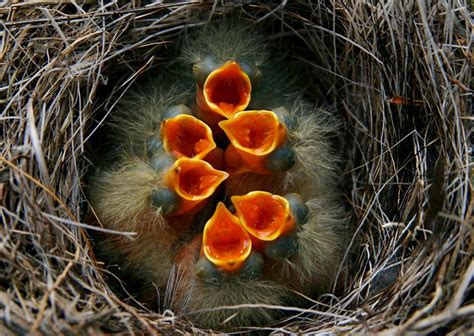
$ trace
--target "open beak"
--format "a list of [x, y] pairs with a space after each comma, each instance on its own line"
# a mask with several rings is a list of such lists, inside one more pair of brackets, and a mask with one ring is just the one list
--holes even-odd
[[[252, 88], [250, 78], [241, 68], [239, 64], [234, 61], [230, 61], [210, 73], [201, 89], [198, 88], [197, 101], [199, 108], [204, 117], [208, 116], [215, 120], [220, 120], [233, 117], [237, 113], [244, 110], [248, 105], [250, 101]], [[217, 115], [212, 118], [212, 113]]]
[[204, 228], [203, 237], [203, 251], [206, 257], [214, 264], [220, 268], [227, 271], [235, 271], [239, 269], [250, 254], [252, 247], [252, 243], [248, 234], [242, 225], [238, 217], [234, 216], [225, 206], [221, 201], [217, 206], [216, 211], [206, 224]]
[[[285, 126], [279, 120], [276, 114], [271, 111], [261, 110], [240, 112], [232, 119], [219, 122], [219, 126], [226, 134], [231, 143], [229, 151], [236, 151], [242, 158], [242, 162], [238, 162], [238, 158], [234, 153], [226, 154], [226, 163], [229, 167], [231, 172], [236, 173], [246, 171], [250, 171], [261, 174], [268, 174], [272, 172], [267, 166], [267, 159], [287, 141], [287, 132]], [[243, 165], [243, 167], [238, 166]]]
[[177, 160], [165, 174], [164, 180], [167, 187], [174, 191], [180, 198], [180, 206], [173, 215], [181, 215], [199, 209], [199, 205], [204, 205], [204, 201], [208, 199], [215, 191], [220, 184], [230, 175], [226, 172], [214, 169], [209, 163], [202, 160], [196, 159], [182, 158]]
[[241, 220], [242, 224], [249, 233], [249, 234], [258, 239], [265, 242], [273, 241], [280, 237], [284, 236], [291, 233], [295, 230], [295, 221], [291, 213], [289, 202], [283, 197], [266, 192], [260, 191], [254, 191], [242, 196], [233, 196], [231, 200], [235, 207], [238, 215]]
[[216, 147], [211, 130], [204, 122], [190, 115], [184, 114], [180, 114], [180, 115], [164, 120], [161, 126], [161, 134], [163, 141], [163, 145], [166, 150], [171, 153], [177, 158], [183, 158], [181, 157], [202, 159]]

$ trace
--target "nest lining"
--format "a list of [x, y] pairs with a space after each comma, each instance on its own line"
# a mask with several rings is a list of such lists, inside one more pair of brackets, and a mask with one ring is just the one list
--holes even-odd
[[131, 300], [124, 300], [109, 289], [107, 278], [113, 276], [95, 257], [88, 238], [87, 225], [81, 223], [87, 204], [82, 187], [89, 164], [85, 149], [122, 95], [143, 71], [158, 71], [169, 55], [167, 50], [188, 28], [206, 23], [210, 19], [236, 10], [248, 20], [272, 22], [274, 40], [291, 37], [302, 51], [297, 61], [309, 63], [313, 70], [312, 94], [322, 104], [331, 105], [344, 123], [344, 143], [340, 149], [347, 160], [343, 172], [343, 188], [355, 233], [347, 257], [353, 271], [342, 296], [325, 298], [304, 312], [293, 309], [294, 316], [276, 330], [315, 332], [356, 332], [379, 331], [428, 333], [433, 330], [460, 333], [472, 327], [473, 302], [469, 301], [468, 294], [474, 272], [469, 167], [468, 127], [471, 90], [470, 16], [466, 3], [449, 4], [435, 1], [400, 4], [392, 0], [379, 5], [368, 1], [336, 1], [333, 6], [323, 2], [316, 4], [220, 4], [187, 2], [143, 5], [134, 2], [120, 5], [26, 3], [12, 4], [0, 10], [4, 23], [1, 63], [2, 144], [0, 193], [2, 221], [0, 283], [1, 333], [85, 333], [118, 331], [155, 333], [159, 331], [204, 332], [173, 312], [152, 313]]

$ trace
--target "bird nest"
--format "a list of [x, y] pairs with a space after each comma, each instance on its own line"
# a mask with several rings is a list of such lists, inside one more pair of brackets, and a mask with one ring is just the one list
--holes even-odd
[[87, 147], [98, 141], [95, 136], [121, 97], [142, 73], [165, 67], [172, 48], [188, 30], [230, 13], [267, 25], [269, 40], [289, 50], [295, 61], [308, 65], [308, 91], [319, 104], [331, 108], [344, 125], [338, 150], [343, 158], [341, 188], [354, 231], [344, 259], [351, 268], [342, 292], [314, 302], [312, 308], [274, 307], [287, 310], [292, 317], [268, 332], [363, 332], [426, 333], [434, 331], [461, 333], [473, 328], [474, 303], [468, 295], [474, 275], [469, 136], [472, 52], [470, 15], [467, 2], [417, 1], [348, 1], [316, 2], [200, 2], [190, 1], [143, 3], [136, 1], [94, 3], [39, 1], [8, 4], [0, 9], [3, 38], [1, 47], [0, 96], [2, 115], [0, 195], [2, 226], [0, 249], [0, 333], [49, 333], [146, 332], [206, 332], [172, 311], [151, 312], [134, 300], [113, 292], [108, 284], [114, 276], [96, 256], [90, 241], [90, 230], [102, 230], [83, 223], [89, 204], [82, 188], [90, 164]]

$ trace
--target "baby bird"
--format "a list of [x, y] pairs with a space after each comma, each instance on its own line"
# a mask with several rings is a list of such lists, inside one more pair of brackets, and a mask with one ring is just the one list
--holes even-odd
[[[102, 240], [103, 250], [136, 276], [143, 286], [138, 289], [142, 301], [165, 299], [166, 305], [176, 313], [184, 314], [199, 326], [224, 330], [253, 325], [272, 325], [284, 312], [268, 307], [286, 305], [304, 305], [304, 296], [314, 297], [332, 290], [345, 247], [344, 214], [336, 196], [335, 173], [336, 156], [331, 152], [327, 137], [336, 128], [328, 114], [302, 99], [289, 71], [277, 70], [278, 59], [271, 58], [264, 41], [249, 28], [233, 21], [208, 26], [184, 42], [180, 71], [167, 73], [160, 79], [130, 93], [112, 117], [110, 134], [113, 148], [110, 163], [100, 168], [91, 180], [89, 191], [92, 207], [101, 225], [109, 229], [138, 232], [137, 238], [132, 242], [120, 236]], [[224, 194], [218, 191], [220, 185], [224, 186]], [[161, 297], [152, 294], [157, 288]]]
[[[316, 170], [324, 169], [331, 171], [333, 167], [332, 159], [325, 156], [307, 155], [309, 151], [328, 153], [327, 140], [323, 137], [334, 129], [327, 114], [301, 99], [296, 81], [300, 71], [289, 67], [282, 57], [272, 58], [267, 45], [259, 35], [240, 23], [225, 21], [219, 24], [206, 26], [200, 34], [194, 35], [186, 41], [181, 59], [192, 68], [196, 84], [196, 115], [209, 124], [217, 138], [226, 148], [225, 159], [226, 169], [231, 175], [225, 184], [228, 196], [245, 194], [253, 190], [263, 190], [275, 193], [301, 192], [299, 187], [309, 185], [318, 188], [312, 183], [307, 183], [309, 174], [312, 180], [318, 179]], [[302, 172], [305, 177], [298, 179], [305, 182], [293, 185]], [[273, 183], [277, 179], [284, 183]], [[230, 145], [226, 146], [228, 140]]]
[[89, 196], [92, 209], [99, 225], [111, 230], [131, 232], [137, 232], [137, 237], [133, 240], [117, 235], [108, 235], [99, 239], [100, 250], [112, 260], [119, 263], [129, 274], [140, 274], [140, 281], [143, 285], [144, 297], [151, 287], [166, 288], [173, 265], [175, 251], [191, 232], [199, 210], [204, 207], [222, 182], [228, 177], [227, 173], [214, 168], [206, 159], [215, 160], [216, 145], [209, 127], [201, 121], [192, 116], [189, 108], [185, 105], [189, 91], [174, 85], [164, 85], [161, 80], [149, 83], [146, 88], [137, 89], [128, 95], [113, 114], [108, 132], [112, 149], [109, 156], [101, 165], [90, 179], [89, 188]]
[[177, 264], [186, 280], [174, 289], [178, 293], [189, 293], [181, 308], [198, 326], [223, 329], [247, 325], [269, 325], [282, 315], [280, 311], [264, 308], [273, 305], [297, 304], [304, 300], [298, 293], [314, 296], [331, 290], [336, 276], [345, 246], [344, 214], [335, 194], [335, 172], [336, 156], [331, 152], [327, 137], [336, 127], [327, 113], [302, 100], [286, 74], [276, 70], [264, 49], [264, 44], [247, 29], [240, 26], [236, 29], [225, 24], [210, 27], [197, 37], [184, 54], [195, 63], [193, 68], [197, 89], [197, 114], [216, 129], [216, 123], [229, 141], [224, 155], [225, 167], [230, 176], [225, 182], [226, 195], [233, 205], [220, 203], [204, 227], [203, 235], [195, 237], [192, 249], [184, 249]]
[[207, 25], [201, 33], [193, 35], [184, 42], [181, 59], [185, 65], [192, 69], [192, 73], [196, 84], [196, 115], [208, 124], [219, 139], [223, 141], [224, 137], [222, 130], [218, 126], [218, 122], [232, 117], [237, 113], [246, 109], [251, 100], [251, 94], [256, 88], [261, 76], [260, 66], [266, 63], [267, 55], [261, 38], [250, 33], [249, 29], [234, 21], [224, 21], [217, 25]]
[[245, 111], [237, 113], [232, 119], [219, 122], [219, 126], [223, 129], [230, 141], [225, 153], [225, 162], [227, 171], [235, 175], [247, 172], [264, 175], [286, 171], [294, 165], [294, 152], [288, 141], [287, 131], [286, 127], [279, 119], [277, 114], [272, 111], [262, 110], [257, 111]]

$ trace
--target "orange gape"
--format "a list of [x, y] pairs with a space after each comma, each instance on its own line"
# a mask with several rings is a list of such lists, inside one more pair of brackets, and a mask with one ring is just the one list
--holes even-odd
[[212, 126], [217, 124], [217, 122], [224, 119], [231, 118], [237, 113], [244, 110], [248, 106], [251, 96], [251, 82], [248, 76], [235, 61], [229, 61], [219, 68], [209, 74], [202, 88], [198, 87], [197, 94], [197, 102], [201, 115], [206, 122]]
[[280, 237], [295, 231], [295, 221], [292, 215], [288, 201], [283, 197], [266, 192], [260, 191], [254, 191], [242, 196], [233, 196], [231, 199], [236, 209], [238, 215], [241, 220], [242, 224], [250, 235], [262, 241], [273, 241]]
[[167, 151], [177, 158], [185, 157], [190, 158], [202, 159], [216, 147], [211, 130], [204, 122], [190, 115], [182, 114], [162, 122], [161, 129], [161, 136], [163, 140], [163, 145], [166, 151]]
[[252, 247], [252, 243], [248, 234], [242, 225], [238, 217], [234, 216], [225, 206], [221, 201], [218, 205], [214, 214], [205, 225], [203, 235], [203, 251], [208, 260], [220, 268], [227, 271], [234, 271], [239, 269], [250, 254]]
[[219, 122], [219, 126], [223, 129], [231, 143], [226, 150], [225, 157], [227, 170], [232, 174], [237, 174], [245, 172], [254, 172], [260, 174], [267, 174], [272, 173], [265, 166], [267, 158], [278, 148], [287, 141], [287, 132], [285, 126], [279, 120], [276, 114], [272, 111], [260, 110], [254, 111], [246, 111], [237, 113], [233, 119], [223, 121]]
[[164, 179], [165, 185], [176, 192], [180, 198], [180, 205], [178, 211], [172, 215], [182, 215], [199, 209], [205, 204], [204, 201], [208, 199], [222, 182], [230, 175], [226, 172], [214, 169], [210, 164], [204, 161], [197, 159], [182, 158], [177, 160], [165, 174]]

